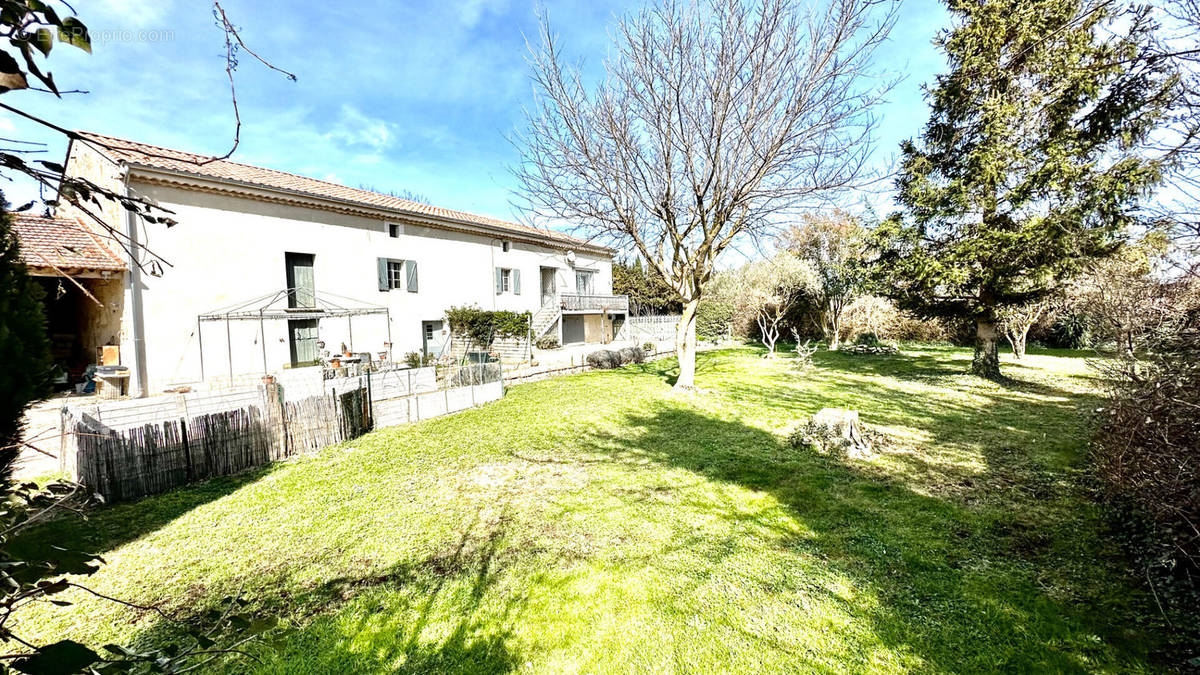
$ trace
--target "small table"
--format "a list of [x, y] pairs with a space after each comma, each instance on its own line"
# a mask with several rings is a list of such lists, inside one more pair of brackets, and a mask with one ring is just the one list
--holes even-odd
[[115, 399], [124, 395], [126, 388], [126, 384], [130, 377], [130, 371], [126, 370], [121, 371], [107, 372], [97, 372], [92, 379], [97, 383], [96, 392], [100, 398], [111, 399]]

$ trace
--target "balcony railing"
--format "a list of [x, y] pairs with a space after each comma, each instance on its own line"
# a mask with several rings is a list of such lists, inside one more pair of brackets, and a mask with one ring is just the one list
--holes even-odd
[[567, 294], [563, 293], [559, 297], [561, 309], [565, 311], [599, 311], [627, 313], [629, 304], [627, 295], [599, 295]]

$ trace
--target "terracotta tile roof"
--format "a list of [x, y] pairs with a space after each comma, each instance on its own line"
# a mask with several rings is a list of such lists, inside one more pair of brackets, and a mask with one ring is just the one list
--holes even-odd
[[62, 271], [77, 270], [98, 270], [119, 271], [127, 269], [125, 263], [106, 246], [100, 237], [84, 225], [72, 220], [17, 214], [12, 214], [14, 228], [20, 244], [20, 257], [27, 266], [45, 268], [55, 267]]
[[276, 170], [258, 167], [227, 160], [212, 161], [212, 157], [81, 131], [80, 135], [94, 143], [97, 150], [114, 160], [151, 168], [194, 175], [211, 179], [230, 181], [266, 188], [280, 189], [315, 197], [336, 199], [363, 206], [421, 216], [429, 216], [468, 225], [481, 225], [572, 246], [586, 246], [590, 248], [608, 250], [562, 233], [439, 207]]

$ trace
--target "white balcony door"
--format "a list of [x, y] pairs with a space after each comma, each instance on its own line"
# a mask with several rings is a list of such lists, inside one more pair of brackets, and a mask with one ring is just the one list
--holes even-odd
[[576, 270], [576, 292], [581, 295], [594, 295], [594, 271]]
[[545, 306], [553, 302], [556, 296], [556, 269], [552, 268], [542, 267], [540, 271], [541, 277], [541, 304]]

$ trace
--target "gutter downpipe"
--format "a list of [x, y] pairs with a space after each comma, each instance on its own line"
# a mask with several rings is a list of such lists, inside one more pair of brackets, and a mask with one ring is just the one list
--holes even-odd
[[[140, 244], [138, 239], [137, 216], [133, 211], [126, 210], [125, 232], [129, 246], [129, 269], [128, 282], [131, 310], [131, 319], [133, 331], [134, 361], [133, 376], [135, 383], [135, 391], [130, 394], [135, 398], [145, 398], [148, 394], [146, 358], [144, 314], [142, 292], [142, 278], [138, 252]], [[121, 163], [122, 171], [121, 178], [126, 197], [130, 195], [129, 184], [129, 164]]]

